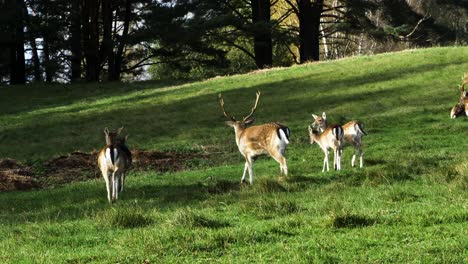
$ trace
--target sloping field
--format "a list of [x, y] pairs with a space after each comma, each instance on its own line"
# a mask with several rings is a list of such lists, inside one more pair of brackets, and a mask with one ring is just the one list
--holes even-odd
[[[107, 203], [104, 182], [101, 178], [85, 177], [78, 170], [65, 173], [67, 181], [43, 186], [27, 191], [0, 192], [0, 263], [118, 263], [202, 262], [253, 263], [276, 262], [302, 263], [317, 262], [409, 262], [420, 263], [437, 262], [468, 263], [468, 145], [465, 139], [468, 123], [466, 118], [449, 119], [449, 111], [458, 98], [457, 86], [464, 72], [468, 72], [468, 47], [427, 49], [353, 58], [258, 72], [169, 87], [154, 83], [75, 85], [0, 87], [0, 158], [9, 158], [28, 167], [28, 174], [39, 182], [48, 182], [50, 161], [76, 151], [92, 153], [104, 145], [103, 127], [126, 126], [131, 150], [176, 153], [184, 158], [181, 168], [160, 170], [159, 163], [151, 163], [130, 173], [125, 190], [119, 201], [112, 206]], [[226, 127], [217, 100], [218, 93], [223, 92], [227, 109], [238, 118], [249, 112], [257, 90], [262, 91], [255, 124], [277, 121], [290, 127], [292, 134], [287, 153], [289, 177], [279, 177], [279, 165], [271, 158], [261, 158], [255, 164], [254, 186], [239, 185], [244, 162], [236, 147], [232, 128]], [[309, 145], [307, 127], [311, 122], [311, 113], [320, 114], [324, 111], [331, 122], [342, 123], [351, 119], [361, 119], [369, 135], [364, 138], [364, 169], [350, 168], [352, 148], [344, 150], [342, 172], [321, 173], [323, 154], [317, 145]]]

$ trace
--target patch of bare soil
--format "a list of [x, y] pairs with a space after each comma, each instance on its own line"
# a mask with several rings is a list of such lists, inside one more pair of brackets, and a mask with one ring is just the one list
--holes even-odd
[[20, 164], [16, 160], [10, 159], [4, 159], [0, 161], [0, 191], [19, 190], [28, 190], [39, 186], [38, 182], [32, 175], [31, 168]]
[[[46, 161], [41, 164], [34, 167], [21, 164], [17, 161], [12, 159], [6, 159], [0, 160], [0, 191], [24, 190], [28, 190], [36, 188], [43, 188], [59, 184], [64, 184], [69, 182], [82, 181], [102, 177], [97, 164], [97, 152], [89, 153], [77, 152], [73, 152], [68, 155], [62, 156]], [[206, 157], [206, 154], [188, 153], [164, 152], [152, 151], [136, 150], [132, 152], [132, 169], [142, 171], [154, 171], [159, 172], [178, 171], [187, 169], [187, 161], [195, 158]]]

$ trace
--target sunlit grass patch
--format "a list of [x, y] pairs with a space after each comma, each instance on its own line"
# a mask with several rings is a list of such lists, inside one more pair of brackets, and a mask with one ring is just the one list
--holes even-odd
[[303, 210], [295, 202], [287, 199], [276, 197], [261, 197], [258, 199], [250, 200], [245, 202], [240, 205], [243, 212], [247, 213], [252, 214], [261, 219], [270, 219], [276, 216], [283, 216], [295, 213], [301, 212]]

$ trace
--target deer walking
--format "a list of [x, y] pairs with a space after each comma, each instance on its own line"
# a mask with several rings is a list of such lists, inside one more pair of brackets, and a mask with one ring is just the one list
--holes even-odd
[[290, 129], [285, 126], [275, 122], [247, 127], [255, 121], [252, 116], [256, 110], [260, 96], [260, 92], [258, 90], [256, 94], [256, 99], [250, 113], [240, 121], [238, 121], [225, 110], [223, 97], [219, 93], [219, 102], [224, 115], [226, 117], [230, 119], [230, 121], [226, 121], [226, 125], [233, 127], [235, 132], [235, 138], [239, 151], [246, 160], [243, 174], [241, 179], [241, 183], [245, 182], [245, 178], [247, 171], [249, 174], [249, 183], [253, 185], [253, 165], [255, 158], [261, 155], [268, 154], [276, 160], [280, 165], [280, 173], [287, 175], [288, 171], [287, 168], [286, 159], [284, 156], [286, 148], [289, 143]]
[[317, 143], [324, 153], [325, 155], [323, 163], [323, 167], [322, 172], [324, 172], [326, 167], [329, 172], [329, 149], [333, 149], [334, 153], [334, 157], [333, 164], [335, 170], [341, 170], [341, 160], [343, 137], [343, 128], [338, 125], [326, 127], [321, 133], [319, 130], [314, 130], [311, 125], [308, 127], [310, 139], [310, 144]]
[[[359, 153], [360, 167], [361, 169], [363, 166], [363, 158], [362, 141], [362, 137], [367, 134], [363, 128], [363, 123], [353, 120], [348, 122], [342, 126], [344, 133], [344, 141], [346, 144], [353, 145], [354, 149], [353, 156], [351, 162], [352, 167], [355, 167], [355, 161], [357, 152]], [[313, 127], [317, 127], [322, 133], [327, 127], [326, 115], [324, 111], [321, 117], [316, 115], [312, 114], [314, 121], [312, 125]]]
[[98, 155], [98, 164], [106, 184], [107, 196], [109, 203], [115, 202], [118, 198], [118, 193], [123, 191], [124, 187], [126, 171], [129, 169], [132, 160], [131, 153], [127, 146], [125, 144], [128, 136], [124, 137], [125, 138], [120, 137], [123, 127], [120, 128], [115, 131], [111, 131], [106, 127], [104, 130], [106, 142], [106, 146], [102, 148]]

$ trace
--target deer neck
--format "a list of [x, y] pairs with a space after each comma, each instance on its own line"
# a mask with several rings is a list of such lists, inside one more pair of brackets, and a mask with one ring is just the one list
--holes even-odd
[[327, 123], [325, 122], [319, 126], [319, 129], [320, 133], [323, 133], [324, 131], [327, 127]]
[[246, 129], [247, 128], [245, 128], [238, 126], [234, 126], [236, 142], [237, 146], [239, 146], [240, 142], [241, 135], [243, 134]]

